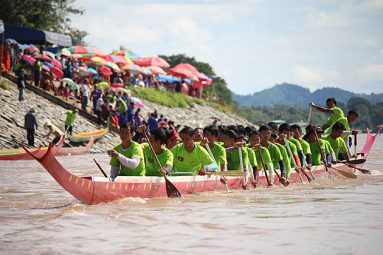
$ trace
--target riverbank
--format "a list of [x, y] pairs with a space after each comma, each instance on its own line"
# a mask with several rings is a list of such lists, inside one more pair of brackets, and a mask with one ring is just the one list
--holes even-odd
[[[26, 131], [23, 127], [24, 123], [24, 115], [33, 107], [39, 125], [35, 139], [35, 146], [46, 146], [53, 137], [48, 140], [44, 137], [48, 131], [42, 127], [45, 119], [51, 120], [53, 124], [59, 127], [63, 127], [66, 116], [65, 113], [66, 109], [56, 104], [29, 90], [25, 90], [25, 100], [23, 104], [18, 101], [18, 92], [17, 85], [4, 78], [0, 78], [0, 81], [7, 85], [8, 89], [0, 88], [0, 149], [19, 148], [19, 144], [22, 142], [26, 143]], [[203, 126], [213, 123], [213, 117], [220, 118], [221, 124], [226, 125], [234, 124], [251, 125], [249, 122], [242, 118], [221, 112], [209, 106], [203, 106], [196, 104], [192, 107], [186, 108], [171, 108], [141, 99], [145, 106], [142, 110], [142, 116], [146, 119], [149, 112], [153, 112], [156, 109], [159, 114], [163, 114], [167, 117], [175, 121], [175, 124], [186, 125], [193, 127]], [[93, 145], [91, 152], [103, 152], [109, 149], [119, 142], [119, 136], [115, 133], [109, 133]], [[74, 133], [90, 131], [101, 128], [98, 124], [84, 117], [79, 115], [75, 122]]]

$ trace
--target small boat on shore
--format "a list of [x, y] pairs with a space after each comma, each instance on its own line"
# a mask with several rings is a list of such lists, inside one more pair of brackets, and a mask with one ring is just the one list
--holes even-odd
[[105, 128], [100, 129], [87, 132], [83, 132], [71, 135], [67, 135], [69, 140], [72, 142], [89, 142], [92, 137], [94, 138], [94, 142], [95, 141], [101, 138], [106, 134], [109, 132], [109, 121], [108, 119], [107, 127]]
[[86, 154], [89, 151], [93, 144], [95, 139], [92, 136], [91, 138], [86, 146], [76, 147], [62, 147], [57, 154], [57, 156], [70, 156]]
[[[52, 176], [63, 188], [79, 200], [87, 204], [95, 204], [103, 202], [108, 202], [126, 197], [137, 197], [146, 198], [167, 197], [165, 179], [161, 177], [118, 176], [113, 183], [107, 178], [103, 177], [85, 176], [78, 176], [65, 169], [58, 161], [52, 153], [52, 144], [43, 157], [38, 157], [30, 153]], [[203, 176], [169, 176], [168, 178], [176, 187], [182, 195], [212, 191], [225, 191], [228, 189], [241, 189], [244, 182], [244, 178], [239, 176], [227, 176], [226, 185], [220, 181], [220, 176], [214, 175], [205, 175]], [[326, 172], [324, 166], [314, 166], [312, 172], [318, 177]], [[297, 173], [291, 173], [290, 183], [295, 183], [301, 181]], [[340, 170], [346, 171], [350, 168], [344, 164], [335, 164], [333, 167]], [[267, 181], [265, 176], [261, 176], [257, 185], [260, 186], [267, 186]], [[276, 185], [280, 184], [278, 179], [275, 175], [274, 184]]]
[[[12, 149], [0, 150], [0, 160], [30, 160], [34, 159], [31, 155], [21, 148], [22, 149]], [[49, 147], [40, 147], [38, 148], [29, 149], [29, 150], [34, 156], [38, 157], [42, 157], [47, 152], [48, 148]], [[61, 136], [61, 137], [57, 145], [51, 148], [51, 152], [50, 153], [55, 156], [56, 154], [57, 156], [62, 147], [64, 142], [64, 136]]]

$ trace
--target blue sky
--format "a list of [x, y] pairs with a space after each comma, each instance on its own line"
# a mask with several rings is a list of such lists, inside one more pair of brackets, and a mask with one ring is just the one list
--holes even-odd
[[84, 41], [108, 53], [122, 45], [143, 56], [163, 54], [168, 55], [182, 53], [208, 63], [214, 68], [216, 74], [226, 80], [230, 89], [237, 94], [247, 94], [260, 91], [282, 82], [298, 84], [313, 90], [327, 86], [332, 86], [363, 93], [383, 93], [383, 0], [362, 0], [358, 1], [344, 0], [278, 0], [271, 1], [263, 0], [210, 0], [204, 1], [190, 0], [186, 1], [114, 0], [103, 1], [87, 0], [76, 0], [75, 6], [85, 8], [85, 15], [72, 17], [72, 25], [89, 32]]

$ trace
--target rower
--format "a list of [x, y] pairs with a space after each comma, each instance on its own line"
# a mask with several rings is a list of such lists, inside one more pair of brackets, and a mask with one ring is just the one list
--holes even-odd
[[339, 157], [339, 152], [341, 151], [342, 152], [344, 157], [347, 161], [350, 160], [350, 156], [348, 152], [347, 146], [345, 142], [342, 138], [342, 134], [345, 129], [344, 125], [340, 122], [336, 122], [332, 127], [332, 131], [331, 134], [329, 134], [323, 137], [323, 139], [328, 141], [330, 144], [332, 148], [335, 153], [335, 158], [333, 158], [333, 162], [335, 163]]
[[302, 150], [304, 155], [304, 159], [302, 163], [305, 165], [308, 170], [311, 170], [312, 160], [312, 156], [310, 146], [307, 141], [305, 141], [302, 137], [302, 131], [300, 126], [295, 124], [290, 127], [293, 137], [299, 141], [302, 147]]
[[173, 168], [175, 173], [180, 172], [188, 172], [193, 175], [198, 174], [202, 175], [209, 171], [216, 171], [218, 167], [205, 149], [201, 145], [194, 143], [194, 130], [190, 127], [184, 127], [180, 132], [182, 143], [175, 145], [171, 150], [174, 156]]
[[145, 176], [145, 169], [144, 156], [142, 148], [138, 143], [132, 141], [132, 136], [134, 135], [133, 126], [131, 123], [123, 123], [120, 127], [120, 134], [121, 144], [118, 145], [111, 150], [106, 151], [111, 158], [110, 162], [111, 168], [111, 172], [110, 177], [113, 182], [118, 175], [127, 176]]
[[[143, 149], [146, 171], [146, 176], [159, 176], [166, 175], [172, 171], [173, 167], [173, 155], [171, 151], [165, 147], [166, 137], [165, 130], [160, 128], [155, 128], [150, 130], [149, 141], [152, 146], [155, 153], [158, 159], [161, 164], [162, 169], [158, 164], [152, 151], [148, 143], [142, 143], [141, 145]], [[146, 128], [144, 125], [138, 128], [138, 132], [147, 132]]]
[[269, 172], [269, 176], [272, 176], [274, 166], [268, 149], [262, 146], [261, 145], [261, 137], [259, 132], [255, 130], [253, 130], [249, 135], [249, 146], [254, 150], [256, 158], [256, 161], [260, 163], [259, 164], [254, 175], [254, 179], [255, 185], [259, 180], [259, 171], [263, 171], [264, 169], [262, 163], [261, 157], [259, 153], [260, 150], [262, 157], [265, 164], [265, 166]]
[[[312, 125], [308, 125], [306, 128], [306, 133], [303, 138], [305, 140], [308, 142], [312, 155], [312, 164], [313, 166], [320, 165], [322, 164], [321, 157], [321, 153], [318, 147], [317, 142], [316, 136], [314, 130], [316, 127]], [[331, 146], [328, 146], [327, 141], [320, 139], [320, 136], [323, 132], [323, 130], [317, 127], [316, 132], [318, 136], [320, 145], [326, 156], [325, 160], [328, 164], [328, 166], [331, 166], [332, 152]]]
[[[206, 126], [203, 130], [203, 134], [204, 136], [207, 140], [207, 145], [208, 145], [215, 160], [218, 166], [218, 168], [222, 171], [227, 171], [227, 166], [226, 151], [224, 147], [217, 143], [217, 141], [219, 134], [219, 130], [217, 126], [215, 125], [208, 125], [210, 126]], [[203, 142], [201, 144], [203, 147]]]
[[[284, 123], [279, 126], [278, 130], [280, 138], [278, 141], [279, 143], [284, 145], [286, 148], [290, 147], [292, 154], [294, 158], [292, 160], [294, 160], [296, 165], [299, 167], [301, 166], [301, 162], [303, 162], [303, 156], [304, 158], [302, 147], [299, 142], [299, 141], [291, 137], [290, 127], [291, 126], [286, 123]], [[285, 144], [284, 139], [285, 136], [287, 140], [289, 144], [290, 145]], [[293, 162], [291, 161], [291, 166], [294, 166]]]
[[331, 115], [328, 119], [326, 123], [322, 126], [322, 129], [325, 130], [330, 127], [341, 118], [345, 117], [344, 116], [343, 110], [341, 108], [337, 107], [337, 103], [335, 99], [336, 98], [328, 98], [326, 101], [326, 108], [315, 104], [312, 102], [310, 103], [310, 107], [312, 107], [322, 112], [331, 113]]
[[[284, 168], [285, 166], [286, 178], [286, 184], [289, 179], [290, 179], [291, 169], [291, 160], [287, 150], [285, 146], [277, 142], [279, 139], [278, 134], [274, 132], [271, 134], [270, 141], [270, 142], [278, 146], [279, 149], [283, 158]], [[278, 164], [275, 169], [279, 169], [280, 168], [276, 168], [280, 165]]]
[[194, 129], [194, 141], [197, 142], [201, 142], [203, 139], [204, 138], [203, 129], [199, 127], [198, 127]]
[[[271, 156], [272, 162], [273, 162], [273, 166], [277, 166], [278, 165], [281, 172], [281, 176], [282, 178], [286, 178], [285, 166], [284, 165], [283, 161], [283, 157], [278, 147], [270, 142], [271, 135], [271, 131], [269, 127], [264, 125], [262, 125], [259, 129], [260, 136], [261, 140], [260, 142], [263, 147], [267, 148]], [[270, 175], [270, 180], [273, 180], [273, 172], [272, 170], [271, 172], [269, 168]]]
[[[237, 133], [233, 130], [230, 129], [226, 131], [225, 135], [226, 139], [224, 141], [224, 146], [226, 147], [227, 167], [228, 170], [242, 170], [246, 172], [247, 168], [248, 160], [248, 156], [247, 149], [243, 147], [246, 144], [241, 141], [238, 141], [243, 137], [239, 137]], [[239, 149], [241, 150], [242, 156], [242, 161], [244, 169], [241, 169], [241, 161], [239, 155]]]

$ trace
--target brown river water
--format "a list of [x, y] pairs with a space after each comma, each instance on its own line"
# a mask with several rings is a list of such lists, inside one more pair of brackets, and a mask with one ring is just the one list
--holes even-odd
[[[256, 190], [206, 193], [187, 196], [182, 199], [123, 199], [109, 203], [90, 206], [81, 203], [58, 185], [55, 181], [36, 161], [0, 161], [0, 254], [196, 254], [207, 253], [215, 254], [382, 254], [383, 242], [383, 178], [380, 174], [383, 169], [383, 136], [377, 138], [369, 159], [363, 167], [373, 170], [373, 176], [361, 176], [356, 180], [325, 177], [316, 180], [310, 184], [295, 184], [288, 187], [258, 188]], [[101, 154], [89, 154], [75, 157], [63, 157], [59, 159], [63, 165], [79, 174], [101, 175], [91, 159], [95, 158], [107, 169], [108, 156]], [[365, 136], [360, 135], [359, 144], [363, 144]]]

